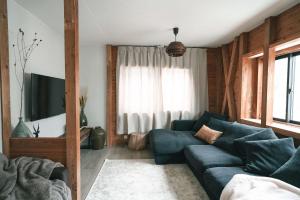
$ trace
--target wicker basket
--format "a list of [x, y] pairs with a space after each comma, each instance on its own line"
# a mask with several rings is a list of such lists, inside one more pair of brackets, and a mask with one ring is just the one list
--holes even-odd
[[128, 148], [134, 150], [140, 150], [145, 149], [146, 145], [146, 134], [138, 133], [134, 133], [130, 134], [128, 145]]

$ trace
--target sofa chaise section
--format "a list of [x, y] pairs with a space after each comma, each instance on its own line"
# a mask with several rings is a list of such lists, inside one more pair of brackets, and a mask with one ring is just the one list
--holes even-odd
[[180, 131], [160, 129], [155, 129], [151, 131], [150, 136], [150, 142], [151, 146], [154, 156], [156, 164], [169, 164], [182, 163], [186, 160], [185, 159], [183, 152], [185, 146], [190, 145], [202, 145], [206, 144], [203, 141], [199, 140], [194, 137], [194, 132], [190, 131]]
[[190, 120], [178, 120], [173, 122], [172, 126], [172, 130], [164, 129], [155, 129], [150, 132], [150, 142], [151, 148], [153, 152], [156, 164], [167, 164], [184, 163], [185, 161], [184, 153], [183, 153], [185, 146], [190, 145], [203, 145], [208, 144], [194, 137], [195, 132], [191, 130], [195, 122], [196, 121]]

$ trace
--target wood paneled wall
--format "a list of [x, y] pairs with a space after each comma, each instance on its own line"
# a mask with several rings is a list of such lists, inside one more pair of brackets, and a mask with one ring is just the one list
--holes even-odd
[[[209, 48], [207, 55], [208, 70], [209, 110], [215, 112], [219, 112], [228, 110], [227, 113], [233, 121], [237, 115], [237, 120], [243, 123], [247, 123], [253, 125], [272, 128], [279, 133], [285, 136], [291, 136], [300, 139], [300, 127], [293, 127], [289, 125], [283, 125], [273, 121], [272, 113], [273, 101], [273, 76], [275, 56], [292, 49], [277, 51], [276, 48], [283, 44], [293, 41], [300, 40], [300, 2], [298, 4], [276, 16], [267, 18], [264, 23], [250, 31], [239, 35], [239, 48], [236, 47], [236, 39], [233, 41], [218, 48]], [[221, 97], [226, 98], [228, 91], [224, 93], [229, 86], [225, 84], [219, 84], [225, 81], [219, 74], [223, 72], [226, 78], [228, 76], [228, 64], [237, 49], [239, 51], [238, 58], [239, 62], [236, 65], [237, 68], [234, 75], [233, 85], [234, 101], [235, 108], [232, 108], [232, 100], [228, 100], [228, 96], [225, 104], [227, 108], [224, 108], [224, 104], [217, 103], [217, 99]], [[295, 47], [292, 48], [293, 51], [300, 50], [299, 43], [295, 42]], [[258, 120], [247, 121], [246, 118], [253, 118]], [[222, 56], [220, 58], [220, 51]]]
[[[207, 52], [208, 73], [209, 95], [209, 110], [216, 112], [221, 112], [221, 104], [216, 103], [217, 99], [224, 96], [224, 90], [225, 84], [219, 84], [223, 81], [218, 74], [223, 70], [222, 62], [222, 58], [220, 58], [220, 48], [209, 48]], [[300, 4], [298, 4], [293, 7], [285, 11], [276, 17], [273, 21], [274, 25], [273, 30], [274, 35], [271, 41], [272, 44], [281, 42], [286, 41], [300, 37]], [[241, 34], [240, 37], [244, 34], [248, 35], [247, 36], [247, 40], [244, 48], [242, 54], [239, 54], [239, 60], [242, 60], [242, 55], [252, 52], [262, 52], [264, 48], [265, 42], [266, 30], [266, 26], [267, 20], [263, 23], [252, 30], [246, 33]], [[241, 100], [240, 88], [242, 84], [241, 73], [241, 66], [243, 65], [238, 65], [235, 76], [234, 85], [234, 93], [236, 105], [237, 115], [238, 114]], [[232, 51], [234, 41], [224, 45], [228, 50], [229, 58]], [[223, 88], [217, 88], [221, 86]]]

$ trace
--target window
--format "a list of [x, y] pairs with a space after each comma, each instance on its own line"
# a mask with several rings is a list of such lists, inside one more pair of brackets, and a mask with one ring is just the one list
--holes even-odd
[[300, 124], [300, 52], [296, 52], [298, 53], [293, 53], [278, 57], [277, 57], [275, 62], [274, 87], [273, 117], [275, 120], [284, 121], [289, 123], [293, 123]]

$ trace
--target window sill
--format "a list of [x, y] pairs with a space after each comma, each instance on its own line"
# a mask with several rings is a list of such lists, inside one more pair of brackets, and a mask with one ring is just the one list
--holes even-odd
[[261, 127], [261, 120], [260, 119], [246, 118], [245, 119], [241, 119], [240, 122], [244, 124], [258, 127]]
[[300, 126], [298, 125], [287, 123], [275, 121], [273, 121], [268, 127], [272, 128], [274, 131], [280, 134], [285, 136], [292, 137], [299, 139], [300, 139]]
[[[273, 121], [272, 123], [267, 126], [267, 127], [271, 128], [277, 133], [284, 136], [296, 138], [296, 139], [300, 140], [300, 125], [293, 124], [276, 121]], [[253, 126], [261, 127], [261, 120], [259, 119], [245, 118], [247, 119], [241, 119], [240, 122], [241, 123]]]

